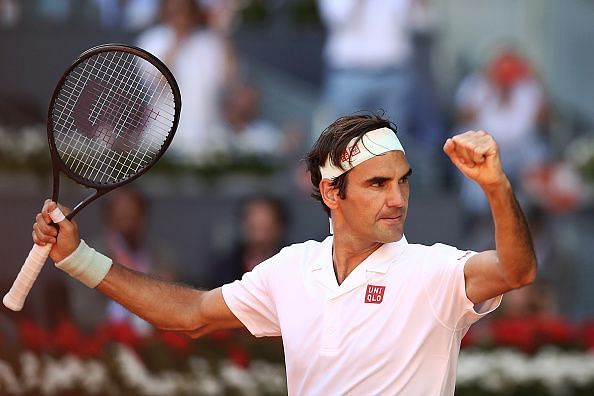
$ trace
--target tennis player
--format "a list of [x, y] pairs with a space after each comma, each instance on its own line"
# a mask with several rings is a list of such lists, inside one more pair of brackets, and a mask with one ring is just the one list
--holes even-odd
[[33, 239], [36, 244], [55, 243], [50, 253], [57, 266], [88, 286], [97, 289], [161, 329], [178, 331], [197, 337], [215, 329], [245, 327], [257, 337], [283, 335], [289, 393], [296, 395], [380, 394], [399, 395], [453, 395], [460, 342], [470, 325], [498, 307], [503, 293], [533, 282], [536, 271], [536, 260], [528, 228], [501, 163], [497, 144], [487, 132], [473, 130], [446, 140], [444, 150], [458, 169], [482, 188], [490, 204], [493, 216], [496, 250], [480, 252], [465, 251], [443, 244], [428, 246], [409, 243], [403, 235], [409, 200], [409, 179], [411, 168], [391, 123], [375, 115], [358, 115], [339, 118], [323, 132], [306, 158], [316, 196], [330, 216], [333, 233], [321, 242], [309, 241], [287, 247], [236, 281], [211, 291], [201, 291], [160, 281], [125, 268], [86, 245], [79, 237], [76, 224], [68, 221], [61, 223], [59, 233], [50, 225], [49, 212], [56, 206], [54, 202], [46, 202], [34, 225]]

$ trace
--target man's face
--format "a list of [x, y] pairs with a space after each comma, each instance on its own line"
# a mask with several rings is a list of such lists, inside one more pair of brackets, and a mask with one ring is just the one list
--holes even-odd
[[346, 226], [343, 231], [350, 233], [349, 237], [361, 241], [385, 243], [397, 241], [402, 238], [407, 211], [409, 195], [409, 186], [408, 179], [411, 169], [402, 151], [391, 151], [382, 155], [374, 157], [360, 164], [352, 169], [347, 176], [348, 180], [345, 199], [339, 199], [337, 209]]

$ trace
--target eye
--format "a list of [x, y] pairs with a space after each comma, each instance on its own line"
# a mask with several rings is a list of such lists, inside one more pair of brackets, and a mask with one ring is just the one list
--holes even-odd
[[373, 187], [383, 187], [385, 183], [386, 182], [382, 180], [378, 180], [371, 183], [372, 188]]
[[407, 173], [402, 176], [398, 181], [399, 184], [403, 185], [407, 185], [409, 182], [409, 178], [412, 174], [412, 169], [409, 169]]

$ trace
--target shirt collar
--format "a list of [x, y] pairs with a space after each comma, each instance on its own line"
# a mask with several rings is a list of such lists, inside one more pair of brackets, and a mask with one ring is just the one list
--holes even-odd
[[340, 286], [338, 285], [333, 267], [332, 254], [333, 236], [328, 236], [322, 243], [320, 254], [312, 258], [312, 262], [310, 269], [312, 278], [324, 286], [326, 295], [330, 299], [343, 295], [358, 287], [368, 281], [370, 273], [386, 274], [390, 266], [402, 253], [406, 248], [408, 244], [404, 235], [400, 241], [384, 244], [369, 256], [353, 270]]
[[[389, 268], [390, 263], [402, 254], [408, 245], [405, 235], [398, 241], [384, 244], [364, 260], [359, 266], [363, 265], [367, 271], [382, 273], [386, 273]], [[313, 259], [310, 268], [311, 271], [321, 270], [323, 268], [328, 265], [332, 267], [332, 256], [333, 236], [329, 235], [322, 243], [321, 253], [317, 257]]]

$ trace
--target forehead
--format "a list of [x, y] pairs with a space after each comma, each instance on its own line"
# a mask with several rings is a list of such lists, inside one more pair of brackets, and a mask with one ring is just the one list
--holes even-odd
[[403, 152], [401, 151], [390, 151], [380, 155], [376, 156], [356, 166], [350, 172], [350, 179], [365, 180], [369, 178], [378, 176], [390, 178], [399, 178], [406, 174], [410, 168], [410, 166]]

